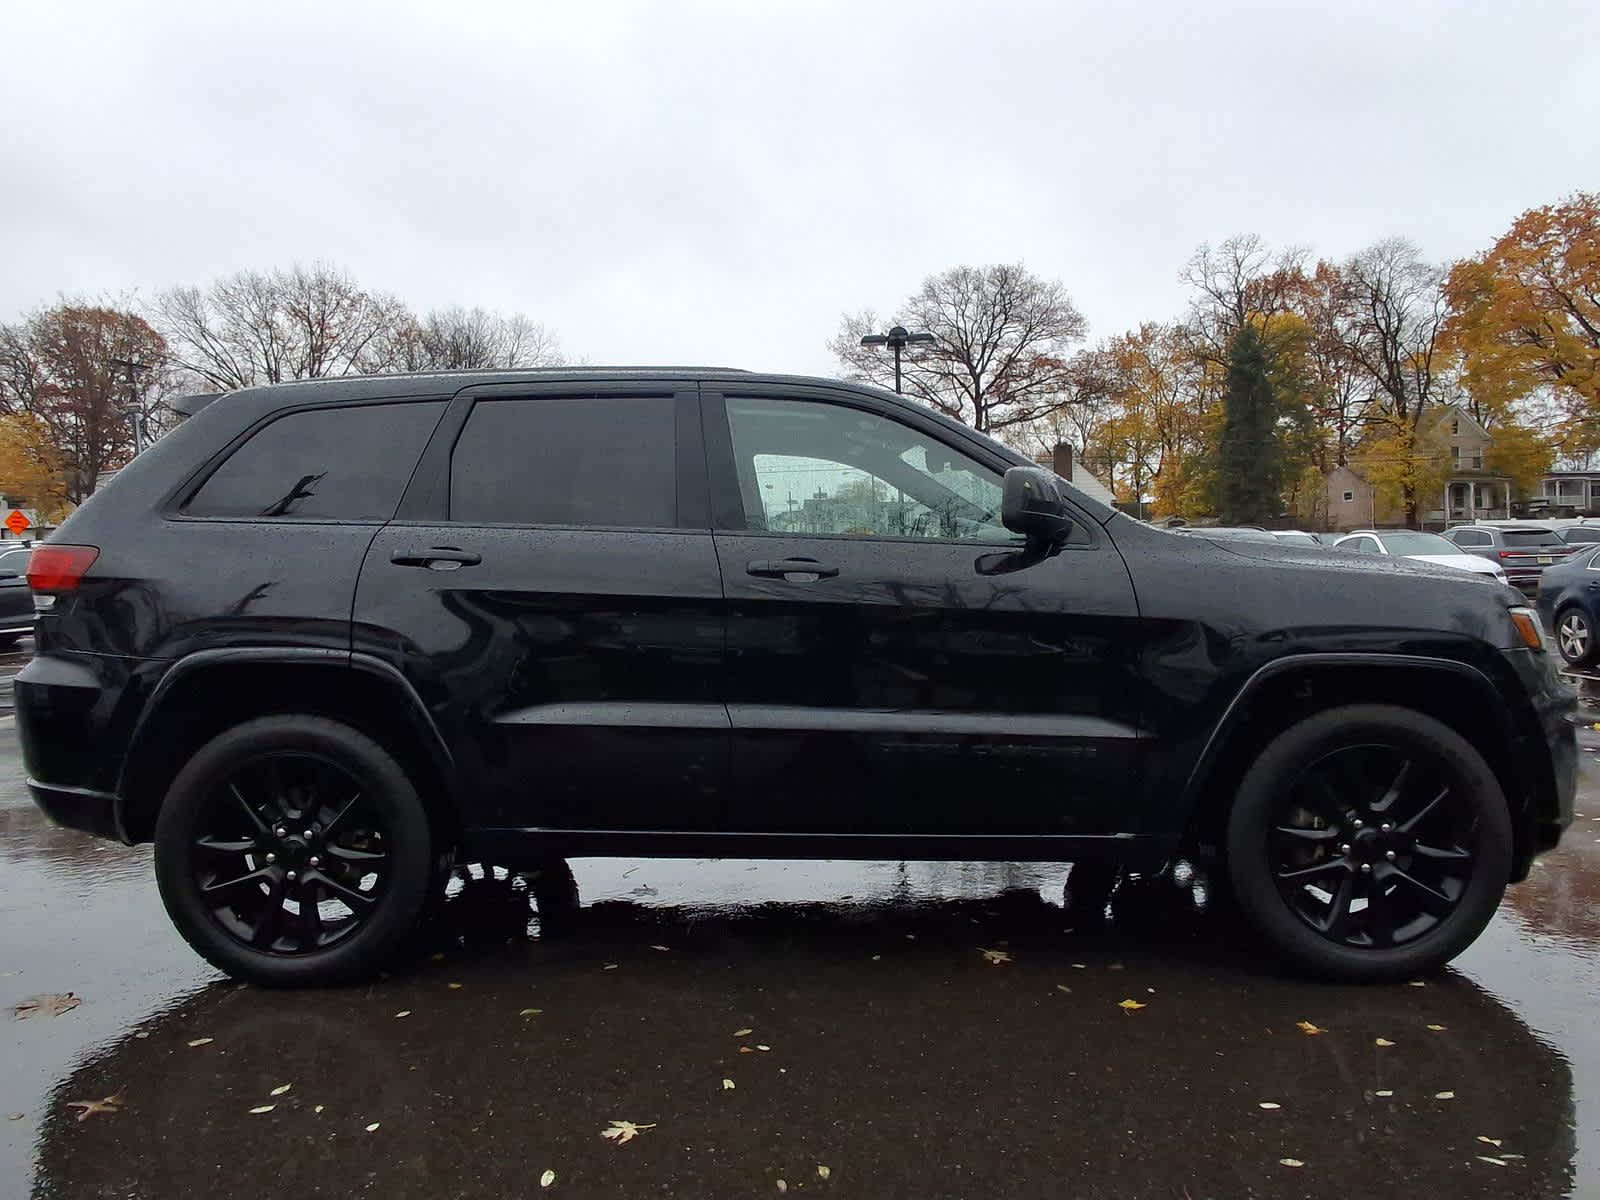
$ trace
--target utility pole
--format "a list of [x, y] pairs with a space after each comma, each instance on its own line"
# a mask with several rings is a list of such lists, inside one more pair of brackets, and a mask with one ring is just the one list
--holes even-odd
[[894, 357], [894, 389], [897, 394], [902, 394], [902, 373], [901, 369], [902, 353], [907, 345], [932, 343], [936, 340], [933, 334], [925, 332], [911, 334], [902, 326], [896, 325], [889, 330], [887, 334], [873, 334], [862, 337], [860, 344], [864, 346], [873, 346], [886, 345], [892, 349]]
[[134, 435], [135, 457], [143, 451], [145, 439], [145, 431], [143, 415], [139, 408], [136, 376], [138, 372], [150, 370], [152, 366], [126, 359], [115, 358], [110, 360], [113, 366], [123, 369], [126, 373], [127, 399], [122, 411], [129, 417], [132, 423]]

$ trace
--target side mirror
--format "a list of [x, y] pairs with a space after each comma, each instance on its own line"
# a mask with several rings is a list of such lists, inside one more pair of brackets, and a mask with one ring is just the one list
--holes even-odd
[[1035, 467], [1015, 466], [1007, 470], [1003, 480], [1002, 523], [1006, 528], [1024, 535], [1031, 545], [1054, 548], [1065, 542], [1074, 526], [1058, 478], [1051, 472]]

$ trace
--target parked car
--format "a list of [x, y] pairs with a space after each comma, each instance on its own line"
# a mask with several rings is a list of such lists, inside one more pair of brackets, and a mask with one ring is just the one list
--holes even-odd
[[32, 631], [34, 622], [34, 608], [32, 595], [27, 585], [26, 574], [31, 550], [24, 548], [0, 551], [0, 649], [8, 649], [17, 645], [23, 637]]
[[1507, 584], [1507, 573], [1499, 564], [1482, 557], [1463, 553], [1455, 544], [1438, 535], [1421, 531], [1403, 530], [1358, 530], [1337, 539], [1333, 548], [1337, 551], [1401, 557], [1479, 574]]
[[1550, 525], [1527, 522], [1481, 522], [1476, 524], [1457, 526], [1446, 531], [1444, 537], [1461, 551], [1494, 562], [1505, 570], [1508, 582], [1532, 598], [1538, 592], [1540, 571], [1560, 561], [1571, 549]]
[[1570, 667], [1584, 667], [1593, 663], [1600, 648], [1597, 644], [1596, 631], [1600, 629], [1600, 547], [1580, 547], [1567, 559], [1545, 569], [1541, 575], [1537, 604], [1543, 623], [1551, 632], [1557, 651]]
[[1222, 540], [1241, 541], [1274, 544], [1278, 540], [1270, 532], [1260, 528], [1247, 526], [1233, 527], [1216, 526], [1218, 527], [1186, 527], [1180, 531], [1189, 535]]
[[1323, 548], [1326, 544], [1320, 535], [1313, 533], [1297, 530], [1274, 530], [1271, 534], [1275, 540], [1287, 544]]
[[15, 680], [18, 721], [33, 797], [57, 822], [154, 849], [155, 877], [172, 920], [198, 953], [239, 978], [279, 986], [366, 978], [398, 953], [459, 862], [554, 874], [574, 855], [986, 859], [1076, 862], [1073, 876], [1208, 862], [1263, 939], [1299, 966], [1344, 980], [1409, 978], [1456, 956], [1572, 820], [1576, 762], [1572, 691], [1561, 685], [1533, 612], [1503, 590], [1292, 546], [1167, 533], [1117, 513], [976, 431], [889, 393], [836, 382], [719, 370], [589, 369], [320, 380], [239, 391], [209, 403], [139, 456], [35, 551], [28, 577], [38, 599], [37, 654]]
[[1560, 525], [1555, 530], [1558, 537], [1569, 546], [1575, 547], [1589, 544], [1600, 543], [1600, 521], [1586, 521]]

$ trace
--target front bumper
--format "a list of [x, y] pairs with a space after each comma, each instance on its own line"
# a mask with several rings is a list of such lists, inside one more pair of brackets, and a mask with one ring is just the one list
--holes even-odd
[[121, 821], [121, 806], [115, 795], [86, 788], [48, 785], [29, 778], [27, 785], [37, 806], [56, 824], [125, 843], [129, 841]]

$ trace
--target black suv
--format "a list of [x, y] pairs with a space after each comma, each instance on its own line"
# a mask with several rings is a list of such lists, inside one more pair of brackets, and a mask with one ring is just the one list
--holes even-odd
[[16, 704], [33, 796], [59, 822], [132, 843], [154, 840], [156, 877], [173, 921], [199, 952], [230, 973], [265, 984], [318, 984], [364, 977], [398, 951], [461, 861], [531, 872], [574, 855], [977, 859], [1070, 861], [1085, 879], [1207, 860], [1260, 934], [1298, 964], [1339, 978], [1390, 979], [1442, 964], [1473, 941], [1503, 894], [1572, 820], [1576, 755], [1571, 706], [1518, 594], [1451, 570], [1165, 532], [1103, 507], [1005, 447], [897, 396], [834, 382], [720, 370], [589, 370], [324, 380], [235, 392], [204, 406], [75, 513], [31, 559], [38, 653], [16, 679]]

